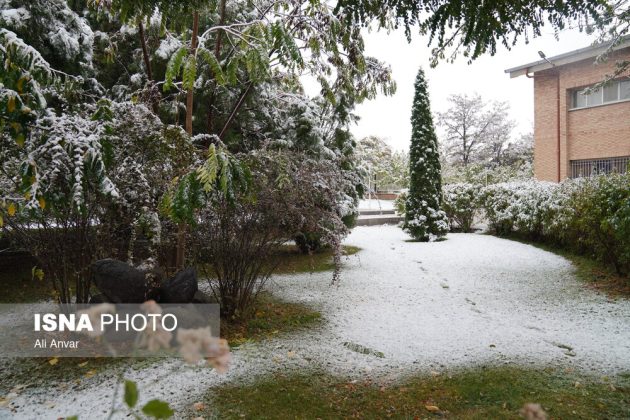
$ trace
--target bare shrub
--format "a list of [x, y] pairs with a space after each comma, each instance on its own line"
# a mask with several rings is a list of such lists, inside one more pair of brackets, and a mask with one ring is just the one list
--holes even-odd
[[213, 193], [199, 215], [198, 224], [190, 233], [195, 263], [203, 276], [208, 278], [211, 289], [216, 299], [220, 302], [222, 315], [228, 318], [246, 317], [258, 294], [270, 277], [277, 264], [274, 258], [282, 245], [296, 236], [297, 232], [304, 230], [323, 232], [321, 241], [336, 248], [336, 269], [333, 275], [333, 282], [339, 277], [340, 243], [347, 230], [342, 220], [342, 204], [339, 195], [342, 188], [343, 177], [339, 176], [337, 166], [311, 160], [303, 155], [287, 152], [260, 151], [241, 158], [247, 161], [253, 175], [250, 188], [231, 197], [217, 192]]

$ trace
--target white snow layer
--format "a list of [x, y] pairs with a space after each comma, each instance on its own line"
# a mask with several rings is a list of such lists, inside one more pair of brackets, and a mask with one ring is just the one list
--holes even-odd
[[[234, 351], [233, 367], [223, 377], [210, 370], [186, 367], [177, 361], [166, 361], [136, 370], [129, 369], [127, 378], [137, 380], [143, 401], [162, 397], [176, 408], [190, 407], [209, 387], [231, 382], [248, 382], [265, 373], [322, 367], [333, 374], [354, 377], [370, 376], [385, 381], [396, 380], [414, 373], [425, 373], [481, 364], [556, 365], [604, 374], [630, 370], [630, 300], [611, 300], [576, 281], [568, 260], [528, 245], [479, 234], [449, 234], [446, 241], [429, 243], [407, 242], [408, 237], [397, 226], [357, 227], [345, 242], [361, 247], [363, 251], [344, 260], [341, 283], [330, 287], [330, 273], [277, 276], [269, 288], [282, 299], [305, 302], [321, 312], [326, 322], [320, 327], [256, 343], [248, 343]], [[80, 386], [46, 388], [34, 386], [25, 390], [11, 401], [20, 418], [56, 417], [76, 414], [88, 418], [104, 417], [109, 407], [115, 375], [110, 371], [84, 380]], [[355, 343], [383, 353], [383, 358], [352, 351], [343, 343]]]

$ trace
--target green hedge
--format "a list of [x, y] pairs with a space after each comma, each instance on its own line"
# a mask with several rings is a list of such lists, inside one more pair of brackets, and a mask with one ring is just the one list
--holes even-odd
[[603, 262], [611, 264], [619, 274], [630, 275], [630, 174], [612, 174], [566, 181], [560, 184], [532, 181], [501, 183], [478, 188], [471, 184], [452, 184], [444, 188], [445, 209], [450, 220], [456, 221], [464, 215], [467, 221], [477, 212], [484, 216], [492, 233], [502, 236], [517, 232], [532, 240], [548, 242], [570, 249], [578, 253], [590, 255]]

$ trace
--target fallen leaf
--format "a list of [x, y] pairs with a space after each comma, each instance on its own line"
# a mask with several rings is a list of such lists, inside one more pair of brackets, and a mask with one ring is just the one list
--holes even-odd
[[427, 410], [434, 413], [440, 412], [440, 410], [438, 406], [430, 405], [425, 405], [426, 410]]
[[289, 358], [293, 358], [295, 356], [295, 352], [293, 351], [288, 351], [287, 353], [287, 357]]
[[79, 367], [85, 367], [88, 363], [88, 361], [84, 361], [86, 362], [79, 363], [78, 366]]
[[59, 360], [59, 359], [55, 357], [56, 358], [53, 358], [49, 360], [48, 361], [49, 364], [53, 366], [57, 364]]
[[199, 411], [201, 411], [205, 409], [206, 407], [204, 403], [202, 402], [197, 402], [193, 404], [193, 406], [194, 410]]
[[90, 370], [86, 372], [85, 375], [86, 378], [90, 378], [94, 376], [96, 373], [96, 371], [94, 370]]

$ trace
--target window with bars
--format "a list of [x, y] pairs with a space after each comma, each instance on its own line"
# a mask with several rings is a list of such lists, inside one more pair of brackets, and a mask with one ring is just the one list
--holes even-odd
[[619, 173], [627, 173], [629, 170], [630, 160], [630, 156], [623, 157], [616, 157], [597, 159], [574, 160], [570, 161], [571, 167], [571, 178], [586, 177], [602, 174]]

